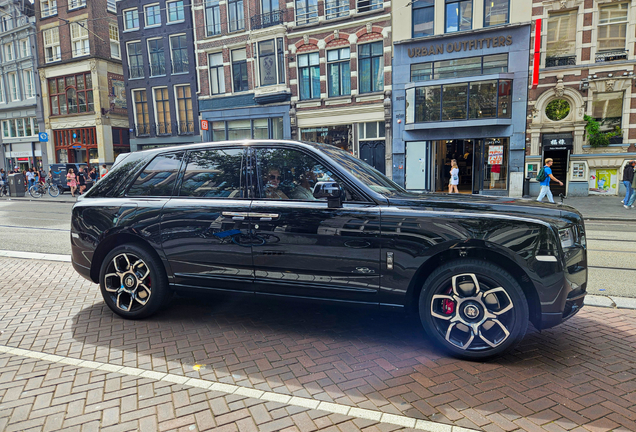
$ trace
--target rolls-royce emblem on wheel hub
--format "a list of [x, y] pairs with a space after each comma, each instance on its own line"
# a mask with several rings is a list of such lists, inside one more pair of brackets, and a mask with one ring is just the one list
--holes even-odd
[[135, 279], [133, 276], [129, 276], [125, 278], [124, 283], [127, 288], [132, 288], [135, 284]]
[[471, 305], [467, 305], [464, 309], [464, 314], [469, 318], [474, 318], [478, 317], [479, 313], [479, 309], [475, 305], [469, 304]]

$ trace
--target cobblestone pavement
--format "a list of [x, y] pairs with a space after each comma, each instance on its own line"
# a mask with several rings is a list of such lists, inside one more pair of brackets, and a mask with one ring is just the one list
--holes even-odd
[[114, 316], [103, 303], [97, 287], [79, 277], [68, 263], [0, 258], [0, 430], [207, 430], [330, 430], [402, 430], [404, 425], [434, 427], [417, 419], [441, 423], [437, 430], [449, 432], [463, 428], [490, 431], [636, 431], [636, 311], [588, 307], [564, 325], [540, 333], [532, 329], [519, 348], [507, 356], [488, 363], [470, 363], [449, 358], [436, 351], [413, 318], [350, 307], [216, 297], [179, 298], [167, 310], [145, 321], [124, 321]]

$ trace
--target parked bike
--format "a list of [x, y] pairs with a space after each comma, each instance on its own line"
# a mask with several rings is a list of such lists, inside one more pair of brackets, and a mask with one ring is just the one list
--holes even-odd
[[52, 197], [56, 197], [61, 193], [57, 185], [50, 183], [48, 180], [46, 184], [39, 183], [29, 188], [29, 194], [34, 198], [39, 198], [47, 193]]

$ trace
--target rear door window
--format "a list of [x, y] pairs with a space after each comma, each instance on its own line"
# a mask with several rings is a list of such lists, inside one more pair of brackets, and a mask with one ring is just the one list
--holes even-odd
[[206, 149], [189, 152], [185, 171], [179, 197], [224, 198], [245, 198], [244, 156], [245, 152], [243, 148], [224, 148], [222, 149]]
[[175, 185], [184, 152], [172, 153], [159, 155], [154, 158], [139, 175], [128, 191], [127, 196], [171, 197]]

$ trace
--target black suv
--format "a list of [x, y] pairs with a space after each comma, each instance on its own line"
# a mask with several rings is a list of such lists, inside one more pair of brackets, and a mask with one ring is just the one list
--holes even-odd
[[73, 207], [71, 238], [73, 267], [83, 276], [100, 285], [105, 302], [119, 316], [134, 319], [150, 316], [171, 298], [172, 290], [201, 289], [357, 303], [417, 312], [427, 333], [450, 353], [463, 358], [484, 359], [511, 349], [524, 337], [529, 320], [539, 329], [549, 328], [574, 315], [582, 306], [587, 284], [587, 265], [584, 225], [581, 215], [571, 207], [505, 198], [459, 195], [410, 193], [352, 155], [333, 146], [289, 141], [245, 141], [192, 145], [136, 152], [125, 157]]

